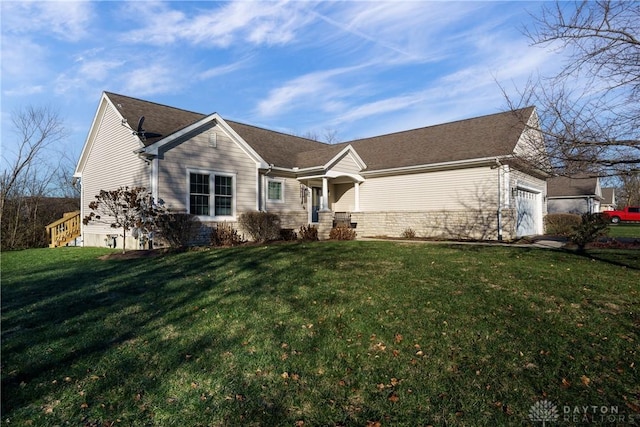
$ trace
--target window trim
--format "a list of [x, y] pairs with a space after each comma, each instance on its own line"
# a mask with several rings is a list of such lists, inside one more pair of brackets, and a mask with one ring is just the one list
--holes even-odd
[[[285, 180], [281, 178], [271, 178], [270, 176], [267, 180], [266, 191], [266, 198], [268, 202], [273, 203], [285, 203]], [[280, 199], [274, 199], [270, 198], [269, 191], [269, 187], [270, 183], [280, 183]]]
[[[187, 168], [186, 175], [186, 183], [185, 187], [187, 191], [185, 204], [187, 213], [191, 212], [190, 199], [191, 194], [190, 187], [190, 174], [196, 174], [209, 175], [209, 215], [195, 215], [202, 221], [236, 221], [237, 187], [237, 173], [214, 170], [194, 168]], [[215, 177], [217, 176], [230, 177], [232, 181], [231, 186], [232, 195], [231, 196], [231, 215], [215, 215]]]

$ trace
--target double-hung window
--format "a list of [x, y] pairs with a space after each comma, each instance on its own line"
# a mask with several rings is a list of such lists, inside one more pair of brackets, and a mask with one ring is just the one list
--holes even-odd
[[269, 179], [267, 183], [267, 200], [272, 201], [280, 202], [284, 201], [283, 186], [283, 181], [281, 180]]
[[230, 217], [234, 215], [234, 175], [212, 172], [195, 172], [191, 171], [189, 174], [189, 213], [200, 216], [223, 217]]
[[194, 173], [190, 173], [190, 196], [189, 213], [194, 215], [205, 216], [209, 216], [210, 208], [210, 174]]
[[215, 175], [214, 179], [215, 183], [214, 202], [214, 206], [215, 216], [232, 216], [233, 196], [232, 176]]

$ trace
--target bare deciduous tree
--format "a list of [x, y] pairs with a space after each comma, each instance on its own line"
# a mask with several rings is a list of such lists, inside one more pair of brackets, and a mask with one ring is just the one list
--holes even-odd
[[571, 3], [559, 1], [553, 4], [544, 4], [539, 15], [535, 16], [534, 26], [525, 32], [535, 46], [551, 48], [566, 55], [566, 64], [556, 76], [537, 76], [521, 89], [517, 100], [508, 98], [509, 107], [514, 110], [525, 105], [537, 105], [540, 118], [540, 129], [544, 133], [551, 164], [556, 170], [568, 174], [588, 172], [597, 175], [616, 175], [640, 168], [640, 3], [634, 2], [600, 0]]
[[329, 144], [336, 144], [341, 142], [338, 136], [338, 131], [334, 129], [329, 128], [325, 128], [320, 135], [317, 131], [309, 131], [299, 136], [304, 138], [312, 140]]
[[640, 172], [631, 172], [633, 173], [621, 174], [619, 178], [620, 185], [617, 189], [616, 197], [619, 207], [621, 208], [625, 206], [640, 206]]
[[[52, 220], [52, 215], [60, 215], [64, 209], [72, 203], [72, 194], [59, 191], [57, 177], [65, 168], [72, 170], [72, 161], [62, 161], [55, 153], [58, 145], [67, 135], [58, 113], [50, 107], [36, 107], [30, 106], [14, 112], [11, 118], [15, 137], [8, 141], [3, 141], [2, 160], [2, 172], [0, 176], [0, 222], [2, 230], [2, 249], [14, 249], [46, 245], [44, 226]], [[68, 196], [64, 199], [52, 201], [51, 196]]]
[[0, 179], [0, 222], [4, 211], [4, 206], [8, 198], [13, 195], [25, 195], [24, 191], [29, 191], [29, 183], [34, 180], [36, 175], [42, 176], [45, 182], [52, 178], [41, 170], [47, 163], [43, 161], [42, 156], [47, 148], [63, 139], [66, 135], [63, 124], [57, 112], [48, 107], [35, 107], [31, 106], [13, 113], [12, 120], [14, 130], [17, 136], [15, 144], [3, 147], [3, 161], [4, 165], [2, 175]]

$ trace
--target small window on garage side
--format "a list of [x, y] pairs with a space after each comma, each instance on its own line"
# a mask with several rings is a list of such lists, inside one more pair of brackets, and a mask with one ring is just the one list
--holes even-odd
[[284, 201], [283, 186], [283, 182], [279, 180], [269, 180], [267, 186], [267, 197], [269, 201]]

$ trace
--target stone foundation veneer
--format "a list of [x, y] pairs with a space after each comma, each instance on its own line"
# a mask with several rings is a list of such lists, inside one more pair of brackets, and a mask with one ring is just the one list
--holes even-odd
[[[405, 230], [412, 229], [418, 237], [440, 239], [473, 240], [498, 240], [497, 211], [464, 210], [456, 211], [407, 211], [385, 212], [351, 212], [351, 222], [356, 224], [357, 237], [402, 237]], [[282, 229], [291, 229], [298, 233], [301, 226], [308, 225], [308, 217], [306, 212], [276, 212], [280, 217]], [[515, 210], [505, 208], [502, 212], [502, 239], [507, 241], [515, 238]], [[318, 229], [318, 236], [320, 240], [328, 239], [333, 223], [334, 212], [328, 211], [318, 213], [319, 221], [315, 225]], [[199, 235], [194, 244], [199, 245], [209, 245], [211, 229], [216, 227], [216, 222], [203, 222]], [[236, 229], [247, 237], [236, 221], [224, 222]]]
[[[475, 211], [471, 210], [447, 211], [408, 211], [386, 212], [351, 212], [351, 221], [357, 224], [356, 229], [358, 237], [373, 237], [377, 236], [394, 237], [401, 237], [404, 231], [408, 229], [415, 231], [416, 237], [471, 240], [498, 240], [498, 220], [496, 211]], [[502, 240], [511, 240], [515, 238], [515, 228], [514, 211], [510, 209], [503, 209], [502, 214]]]

